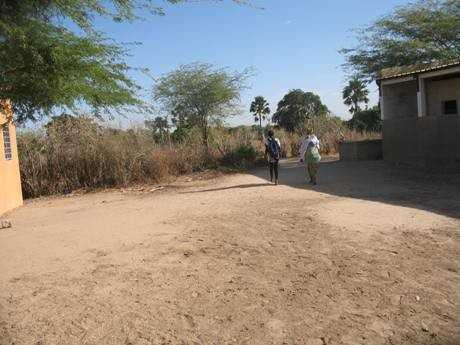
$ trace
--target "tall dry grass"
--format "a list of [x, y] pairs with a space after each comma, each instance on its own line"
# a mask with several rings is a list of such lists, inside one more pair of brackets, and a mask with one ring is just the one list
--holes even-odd
[[[181, 143], [158, 144], [153, 140], [152, 133], [144, 128], [135, 128], [126, 130], [109, 128], [85, 117], [75, 118], [65, 117], [53, 121], [41, 130], [20, 132], [18, 136], [18, 142], [23, 193], [26, 198], [65, 193], [84, 188], [88, 189], [126, 186], [136, 184], [157, 183], [169, 178], [209, 168], [217, 168], [223, 166], [241, 168], [249, 168], [264, 160], [264, 146], [259, 130], [249, 127], [242, 127], [234, 129], [224, 128], [215, 128], [211, 131], [209, 152], [205, 152], [198, 132], [190, 131]], [[337, 152], [339, 139], [362, 139], [369, 136], [351, 131], [342, 126], [341, 131], [319, 128], [314, 128], [321, 140], [323, 153], [330, 154]], [[288, 133], [278, 129], [275, 134], [280, 138], [284, 158], [297, 155], [301, 135]]]
[[108, 128], [97, 124], [89, 118], [68, 118], [64, 120], [55, 121], [42, 130], [22, 132], [18, 135], [18, 145], [23, 192], [26, 198], [69, 192], [76, 189], [124, 186], [132, 184], [159, 182], [170, 176], [176, 176], [222, 165], [245, 167], [255, 164], [259, 152], [255, 149], [254, 138], [246, 134], [218, 136], [208, 154], [204, 152], [199, 136], [192, 133], [181, 143], [162, 145], [155, 143], [150, 132], [142, 128], [125, 130]]
[[299, 147], [301, 142], [304, 137], [310, 134], [315, 134], [321, 141], [320, 150], [323, 155], [333, 155], [338, 154], [341, 141], [358, 141], [381, 138], [381, 132], [363, 132], [352, 129], [345, 125], [343, 121], [336, 117], [330, 116], [322, 116], [320, 117], [314, 117], [305, 121], [301, 130], [296, 133], [288, 133], [284, 131], [278, 131], [277, 133], [280, 138], [285, 150], [285, 155], [289, 157], [297, 155], [299, 151]]

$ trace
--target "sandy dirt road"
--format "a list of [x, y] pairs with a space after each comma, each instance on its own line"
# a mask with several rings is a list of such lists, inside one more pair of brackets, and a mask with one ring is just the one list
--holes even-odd
[[345, 344], [423, 344], [460, 345], [460, 183], [453, 177], [434, 178], [418, 177], [409, 179], [404, 172], [386, 167], [382, 162], [349, 163], [327, 162], [321, 165], [320, 185], [315, 188], [305, 185], [302, 168], [292, 161], [285, 161], [281, 171], [281, 186], [267, 185], [264, 170], [192, 182], [177, 182], [162, 190], [144, 193], [114, 191], [34, 201], [8, 215], [14, 227], [0, 232], [0, 344], [98, 344], [303, 344], [322, 345]]

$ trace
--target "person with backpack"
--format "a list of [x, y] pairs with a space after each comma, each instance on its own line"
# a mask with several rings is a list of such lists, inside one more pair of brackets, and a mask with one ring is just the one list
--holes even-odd
[[280, 141], [274, 137], [274, 133], [273, 130], [268, 130], [268, 137], [265, 143], [266, 150], [266, 154], [268, 159], [270, 176], [270, 181], [273, 182], [273, 178], [275, 178], [275, 185], [279, 185], [279, 162], [281, 155], [281, 148]]
[[312, 185], [317, 185], [317, 176], [319, 168], [319, 164], [321, 160], [321, 157], [319, 151], [319, 142], [318, 138], [314, 135], [310, 135], [305, 139], [301, 145], [300, 154], [300, 161], [305, 162], [308, 175], [310, 179], [309, 183], [314, 184]]

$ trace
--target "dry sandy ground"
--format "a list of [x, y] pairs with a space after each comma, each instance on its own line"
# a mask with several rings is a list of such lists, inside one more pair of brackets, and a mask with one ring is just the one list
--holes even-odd
[[72, 197], [34, 201], [8, 215], [14, 228], [0, 231], [0, 344], [125, 344], [308, 344], [321, 345], [344, 344], [460, 344], [460, 182], [452, 177], [425, 178], [421, 176], [409, 179], [407, 173], [386, 167], [382, 162], [353, 163], [325, 162], [321, 168], [321, 185], [313, 188], [304, 184], [302, 167], [289, 160], [282, 165], [281, 186], [268, 185], [263, 178], [265, 171], [227, 176], [204, 181], [178, 182], [160, 191], [143, 193], [112, 191]]

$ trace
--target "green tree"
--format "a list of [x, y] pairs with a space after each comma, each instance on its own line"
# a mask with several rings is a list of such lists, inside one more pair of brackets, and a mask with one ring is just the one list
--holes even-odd
[[347, 125], [351, 128], [361, 131], [381, 131], [382, 127], [382, 123], [379, 106], [374, 106], [372, 108], [355, 112], [351, 120], [347, 121]]
[[262, 120], [266, 120], [267, 117], [270, 112], [269, 104], [267, 100], [262, 96], [257, 96], [251, 104], [250, 107], [250, 111], [254, 116], [255, 122], [259, 122], [260, 124], [260, 128], [262, 128]]
[[349, 110], [352, 115], [361, 110], [360, 103], [365, 103], [366, 107], [369, 101], [368, 96], [369, 92], [364, 82], [355, 77], [349, 81], [348, 85], [343, 89], [343, 99], [345, 105], [349, 106]]
[[[47, 116], [58, 110], [75, 110], [82, 107], [97, 115], [124, 110], [128, 107], [142, 108], [143, 104], [138, 97], [139, 86], [127, 75], [131, 68], [124, 62], [128, 50], [123, 46], [115, 43], [96, 31], [93, 21], [97, 17], [110, 18], [117, 22], [131, 21], [137, 18], [136, 13], [145, 12], [156, 14], [163, 14], [163, 10], [154, 0], [18, 0], [0, 0], [0, 99], [11, 99], [16, 120], [34, 119], [38, 116]], [[164, 0], [172, 4], [181, 3], [188, 0]]]
[[362, 79], [369, 81], [375, 80], [383, 68], [421, 63], [428, 63], [434, 60], [447, 60], [458, 59], [460, 55], [460, 0], [420, 0], [405, 6], [396, 8], [392, 14], [382, 17], [369, 26], [357, 32], [357, 40], [359, 44], [353, 48], [340, 50], [346, 57], [345, 68]]
[[246, 87], [246, 80], [250, 75], [250, 71], [246, 70], [242, 72], [233, 72], [223, 69], [219, 69], [209, 64], [196, 63], [181, 66], [177, 69], [159, 78], [153, 90], [154, 100], [160, 103], [171, 116], [177, 127], [197, 127], [201, 130], [203, 144], [208, 148], [209, 126], [219, 122], [239, 111], [240, 92]]
[[305, 92], [299, 89], [289, 91], [278, 104], [277, 110], [272, 119], [276, 124], [290, 132], [293, 132], [302, 128], [307, 120], [314, 117], [326, 115], [330, 113], [326, 105], [323, 104], [319, 96], [311, 92]]

